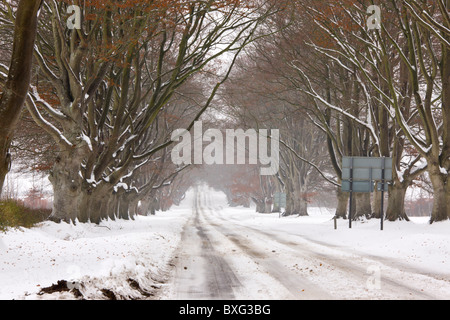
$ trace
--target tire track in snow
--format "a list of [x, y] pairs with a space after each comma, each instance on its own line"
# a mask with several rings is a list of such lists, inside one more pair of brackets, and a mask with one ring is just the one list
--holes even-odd
[[194, 206], [194, 215], [185, 226], [182, 236], [181, 245], [177, 252], [174, 260], [175, 268], [175, 276], [173, 280], [174, 292], [168, 295], [174, 295], [177, 300], [231, 300], [235, 298], [234, 289], [241, 285], [227, 261], [216, 252], [206, 230], [201, 224], [199, 217], [198, 197], [196, 194]]
[[[284, 268], [278, 263], [271, 265], [267, 260], [261, 259], [261, 253], [256, 253], [253, 245], [250, 240], [269, 243], [274, 242], [287, 248], [283, 251], [295, 256], [289, 259], [302, 259], [304, 264], [307, 260], [312, 265], [322, 265], [326, 264], [334, 270], [336, 277], [329, 282], [343, 280], [341, 286], [337, 285], [332, 292], [341, 298], [350, 298], [359, 294], [362, 299], [408, 299], [431, 300], [439, 299], [439, 293], [428, 293], [422, 290], [394, 279], [395, 273], [391, 276], [385, 273], [393, 270], [390, 266], [387, 270], [379, 260], [353, 254], [340, 255], [320, 253], [318, 249], [305, 243], [305, 239], [300, 243], [284, 239], [275, 233], [265, 231], [251, 227], [241, 225], [217, 216], [218, 212], [211, 207], [210, 199], [204, 199], [211, 215], [204, 215], [209, 224], [225, 235], [245, 252], [266, 266], [270, 273], [287, 287], [291, 287], [292, 279], [297, 279], [280, 271]], [[378, 267], [385, 271], [380, 279], [382, 289], [376, 290], [369, 290], [367, 284], [370, 277], [367, 269], [372, 266]], [[328, 250], [335, 247], [316, 243], [315, 246], [320, 246]], [[252, 237], [243, 237], [242, 234], [252, 232]], [[220, 219], [220, 224], [212, 221], [211, 217]], [[317, 279], [317, 283], [323, 283], [323, 279]], [[359, 293], [350, 292], [357, 288]], [[232, 225], [233, 232], [227, 227]], [[314, 278], [314, 274], [310, 274], [310, 278]], [[409, 275], [405, 273], [405, 280]]]
[[[311, 300], [331, 300], [334, 298], [330, 294], [312, 282], [289, 269], [284, 265], [275, 257], [268, 252], [264, 252], [253, 245], [251, 240], [233, 231], [221, 224], [221, 225], [215, 223], [208, 218], [202, 207], [200, 207], [200, 211], [205, 222], [219, 232], [241, 250], [243, 254], [249, 257], [253, 260], [262, 268], [267, 272], [267, 274], [283, 286], [286, 290], [290, 292], [292, 299]], [[228, 223], [224, 219], [224, 224]]]
[[[382, 283], [383, 291], [389, 293], [385, 297], [397, 299], [406, 299], [432, 300], [439, 299], [435, 296], [427, 293], [407, 284], [398, 281], [394, 279], [388, 274], [389, 270], [385, 268], [384, 264], [373, 256], [369, 259], [369, 256], [360, 256], [353, 254], [348, 256], [340, 257], [318, 252], [314, 249], [303, 243], [301, 244], [290, 241], [286, 241], [274, 234], [251, 228], [252, 231], [258, 232], [274, 239], [278, 242], [290, 247], [301, 254], [314, 258], [338, 269], [343, 272], [348, 279], [352, 278], [361, 282], [361, 287], [367, 284], [367, 280], [369, 280], [369, 276], [368, 272], [370, 267], [379, 268], [380, 272], [385, 271], [380, 276], [380, 282]], [[322, 244], [323, 248], [327, 246]]]

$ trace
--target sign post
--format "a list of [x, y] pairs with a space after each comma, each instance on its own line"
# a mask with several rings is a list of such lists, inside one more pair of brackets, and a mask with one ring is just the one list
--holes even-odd
[[343, 157], [342, 174], [342, 192], [350, 192], [349, 209], [349, 228], [352, 228], [352, 212], [353, 192], [362, 193], [370, 193], [374, 192], [374, 181], [381, 181], [381, 190], [382, 194], [381, 203], [381, 230], [384, 230], [384, 192], [387, 191], [386, 186], [388, 181], [392, 181], [392, 177], [393, 163], [392, 158], [354, 157]]
[[354, 160], [352, 157], [350, 160], [350, 175], [349, 179], [350, 185], [350, 190], [349, 209], [349, 227], [351, 230], [352, 226], [352, 218], [353, 220], [352, 214], [353, 194], [353, 164]]
[[383, 160], [382, 167], [382, 177], [381, 184], [382, 182], [381, 193], [381, 212], [380, 216], [381, 220], [381, 231], [383, 231], [384, 227], [384, 198], [385, 180], [385, 163]]

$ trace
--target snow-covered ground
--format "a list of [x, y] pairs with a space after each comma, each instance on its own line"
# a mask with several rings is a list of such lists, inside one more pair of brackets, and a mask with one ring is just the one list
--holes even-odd
[[101, 225], [56, 223], [46, 222], [32, 229], [11, 230], [5, 234], [0, 233], [0, 299], [50, 299], [73, 298], [72, 294], [35, 295], [43, 288], [49, 287], [61, 280], [74, 281], [73, 287], [82, 282], [87, 286], [85, 294], [91, 299], [104, 298], [101, 289], [111, 290], [124, 297], [132, 298], [137, 293], [126, 284], [131, 279], [138, 282], [148, 290], [158, 287], [164, 279], [168, 264], [179, 242], [182, 228], [191, 213], [191, 199], [187, 198], [183, 205], [173, 209], [169, 212], [147, 217], [139, 216], [133, 221], [120, 220], [103, 222]]
[[380, 231], [379, 221], [361, 222], [354, 223], [350, 231], [347, 221], [339, 221], [338, 229], [334, 230], [333, 214], [327, 210], [311, 208], [309, 217], [297, 217], [281, 218], [276, 214], [260, 215], [251, 210], [239, 208], [227, 208], [225, 196], [204, 188], [199, 193], [193, 219], [188, 224], [187, 233], [184, 237], [185, 248], [179, 252], [180, 261], [175, 279], [166, 298], [229, 299], [321, 299], [450, 299], [450, 233], [450, 222], [428, 226], [425, 219], [417, 219], [413, 222], [385, 222], [385, 231]]
[[410, 217], [410, 222], [400, 221], [394, 222], [384, 221], [384, 231], [380, 231], [380, 220], [357, 221], [352, 223], [352, 229], [349, 229], [348, 220], [338, 220], [337, 230], [334, 229], [334, 210], [323, 208], [308, 208], [309, 216], [303, 217], [292, 216], [280, 218], [278, 213], [270, 214], [256, 214], [253, 209], [237, 208], [228, 208], [223, 194], [209, 190], [214, 205], [220, 209], [221, 215], [242, 225], [275, 232], [281, 235], [296, 235], [316, 243], [321, 243], [343, 248], [348, 250], [376, 256], [393, 258], [402, 263], [417, 267], [426, 272], [441, 274], [446, 274], [450, 281], [450, 221], [429, 225], [429, 217]]
[[[222, 253], [224, 266], [232, 267], [237, 278], [236, 282], [248, 287], [237, 289], [233, 287], [235, 298], [256, 299], [281, 299], [288, 298], [281, 287], [295, 279], [279, 274], [262, 274], [264, 264], [272, 272], [280, 266], [288, 268], [300, 279], [305, 277], [305, 288], [311, 289], [315, 286], [328, 290], [331, 298], [357, 299], [398, 297], [396, 295], [372, 294], [365, 288], [351, 288], [351, 280], [346, 278], [354, 272], [360, 273], [358, 281], [373, 278], [376, 286], [376, 276], [389, 287], [397, 289], [397, 281], [413, 288], [412, 296], [416, 292], [445, 299], [450, 299], [450, 222], [427, 224], [427, 219], [415, 219], [411, 222], [385, 222], [384, 231], [380, 231], [379, 221], [354, 222], [352, 230], [348, 228], [348, 221], [338, 221], [338, 229], [334, 231], [333, 213], [327, 209], [310, 208], [310, 216], [279, 218], [278, 214], [257, 215], [252, 208], [228, 208], [224, 195], [202, 186], [198, 193], [202, 214], [194, 218], [194, 191], [190, 192], [181, 206], [152, 217], [139, 217], [134, 221], [107, 221], [98, 226], [59, 224], [48, 222], [30, 230], [14, 230], [0, 236], [0, 299], [47, 299], [74, 298], [69, 293], [37, 295], [41, 288], [48, 287], [60, 280], [69, 280], [83, 283], [85, 297], [94, 299], [105, 297], [101, 290], [110, 290], [120, 297], [131, 298], [140, 296], [129, 284], [131, 279], [139, 283], [140, 287], [146, 291], [156, 290], [168, 292], [156, 298], [174, 298], [172, 282], [167, 280], [173, 270], [174, 256], [179, 252], [183, 231], [190, 221], [195, 221], [195, 227], [209, 239], [208, 250]], [[277, 285], [274, 280], [271, 291], [257, 290], [256, 284], [270, 281], [269, 276], [280, 280]], [[309, 252], [313, 253], [315, 258], [301, 257]], [[353, 289], [340, 294], [339, 287]], [[191, 270], [186, 267], [184, 271], [199, 273], [203, 270]]]
[[326, 244], [344, 249], [365, 254], [396, 259], [399, 263], [406, 264], [422, 269], [424, 273], [446, 274], [450, 281], [450, 221], [429, 225], [429, 217], [410, 217], [410, 222], [399, 221], [395, 222], [384, 221], [384, 230], [380, 231], [380, 220], [370, 220], [353, 222], [350, 230], [348, 220], [338, 220], [338, 229], [334, 230], [333, 214], [328, 210], [321, 208], [310, 208], [308, 217], [286, 217], [280, 219], [278, 214], [261, 215], [250, 211], [244, 211], [240, 208], [226, 208], [226, 215], [245, 226], [252, 226], [262, 229], [274, 231], [280, 234], [297, 235], [313, 242]]

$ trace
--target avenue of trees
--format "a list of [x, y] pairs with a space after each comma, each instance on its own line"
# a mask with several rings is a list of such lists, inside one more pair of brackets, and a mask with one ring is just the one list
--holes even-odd
[[[405, 203], [407, 191], [413, 187], [426, 187], [433, 195], [430, 223], [450, 219], [450, 0], [391, 0], [379, 2], [366, 0], [307, 1], [241, 0], [66, 1], [48, 0], [1, 0], [0, 10], [0, 189], [14, 158], [48, 173], [53, 189], [53, 208], [51, 219], [98, 223], [105, 218], [131, 218], [136, 214], [146, 214], [165, 209], [180, 201], [191, 184], [203, 179], [227, 194], [232, 205], [248, 205], [253, 201], [260, 213], [276, 211], [272, 198], [278, 191], [287, 193], [286, 215], [307, 215], [309, 202], [315, 194], [336, 195], [336, 216], [347, 219], [349, 194], [340, 191], [343, 156], [392, 157], [394, 161], [394, 177], [388, 191], [386, 218], [390, 220], [408, 220]], [[220, 129], [280, 129], [280, 170], [276, 176], [260, 176], [257, 166], [176, 166], [171, 162], [172, 132], [180, 128], [192, 128], [195, 120], [206, 119], [209, 127]], [[353, 218], [380, 218], [381, 193], [354, 195]], [[80, 6], [82, 19], [80, 29], [67, 27], [68, 7], [73, 4]], [[381, 20], [374, 26], [374, 12], [368, 9], [374, 5], [380, 6]]]
[[[287, 193], [288, 200], [286, 214], [307, 214], [306, 204], [310, 194], [326, 185], [335, 188], [337, 199], [336, 216], [347, 218], [349, 194], [340, 192], [342, 156], [393, 157], [395, 178], [389, 187], [386, 218], [390, 220], [408, 220], [405, 208], [405, 196], [409, 187], [424, 185], [432, 190], [433, 206], [430, 214], [432, 222], [446, 220], [450, 217], [450, 184], [448, 178], [450, 163], [449, 119], [450, 113], [449, 0], [430, 1], [394, 0], [384, 2], [340, 0], [335, 1], [294, 1], [289, 4], [287, 11], [270, 17], [266, 22], [266, 28], [279, 28], [279, 32], [254, 43], [246, 49], [247, 53], [241, 58], [225, 91], [227, 103], [240, 126], [278, 128], [282, 131], [281, 170], [274, 183], [279, 185], [278, 189]], [[375, 192], [372, 197], [368, 194], [355, 194], [352, 217], [379, 218], [381, 210], [381, 192]], [[381, 21], [378, 27], [372, 28], [370, 5], [378, 4], [381, 10]], [[263, 185], [259, 190], [268, 190]]]

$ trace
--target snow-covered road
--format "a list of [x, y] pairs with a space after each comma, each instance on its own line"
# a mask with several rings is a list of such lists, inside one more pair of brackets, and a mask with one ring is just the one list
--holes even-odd
[[450, 295], [450, 283], [448, 275], [425, 273], [422, 269], [403, 263], [397, 259], [366, 254], [324, 242], [312, 241], [293, 232], [282, 231], [268, 224], [258, 224], [232, 215], [214, 200], [209, 192], [197, 192], [195, 196], [193, 214], [184, 228], [180, 246], [176, 253], [174, 260], [175, 269], [173, 278], [162, 292], [161, 299], [211, 300], [216, 299], [235, 299], [239, 300], [268, 299], [419, 299], [448, 299]]

